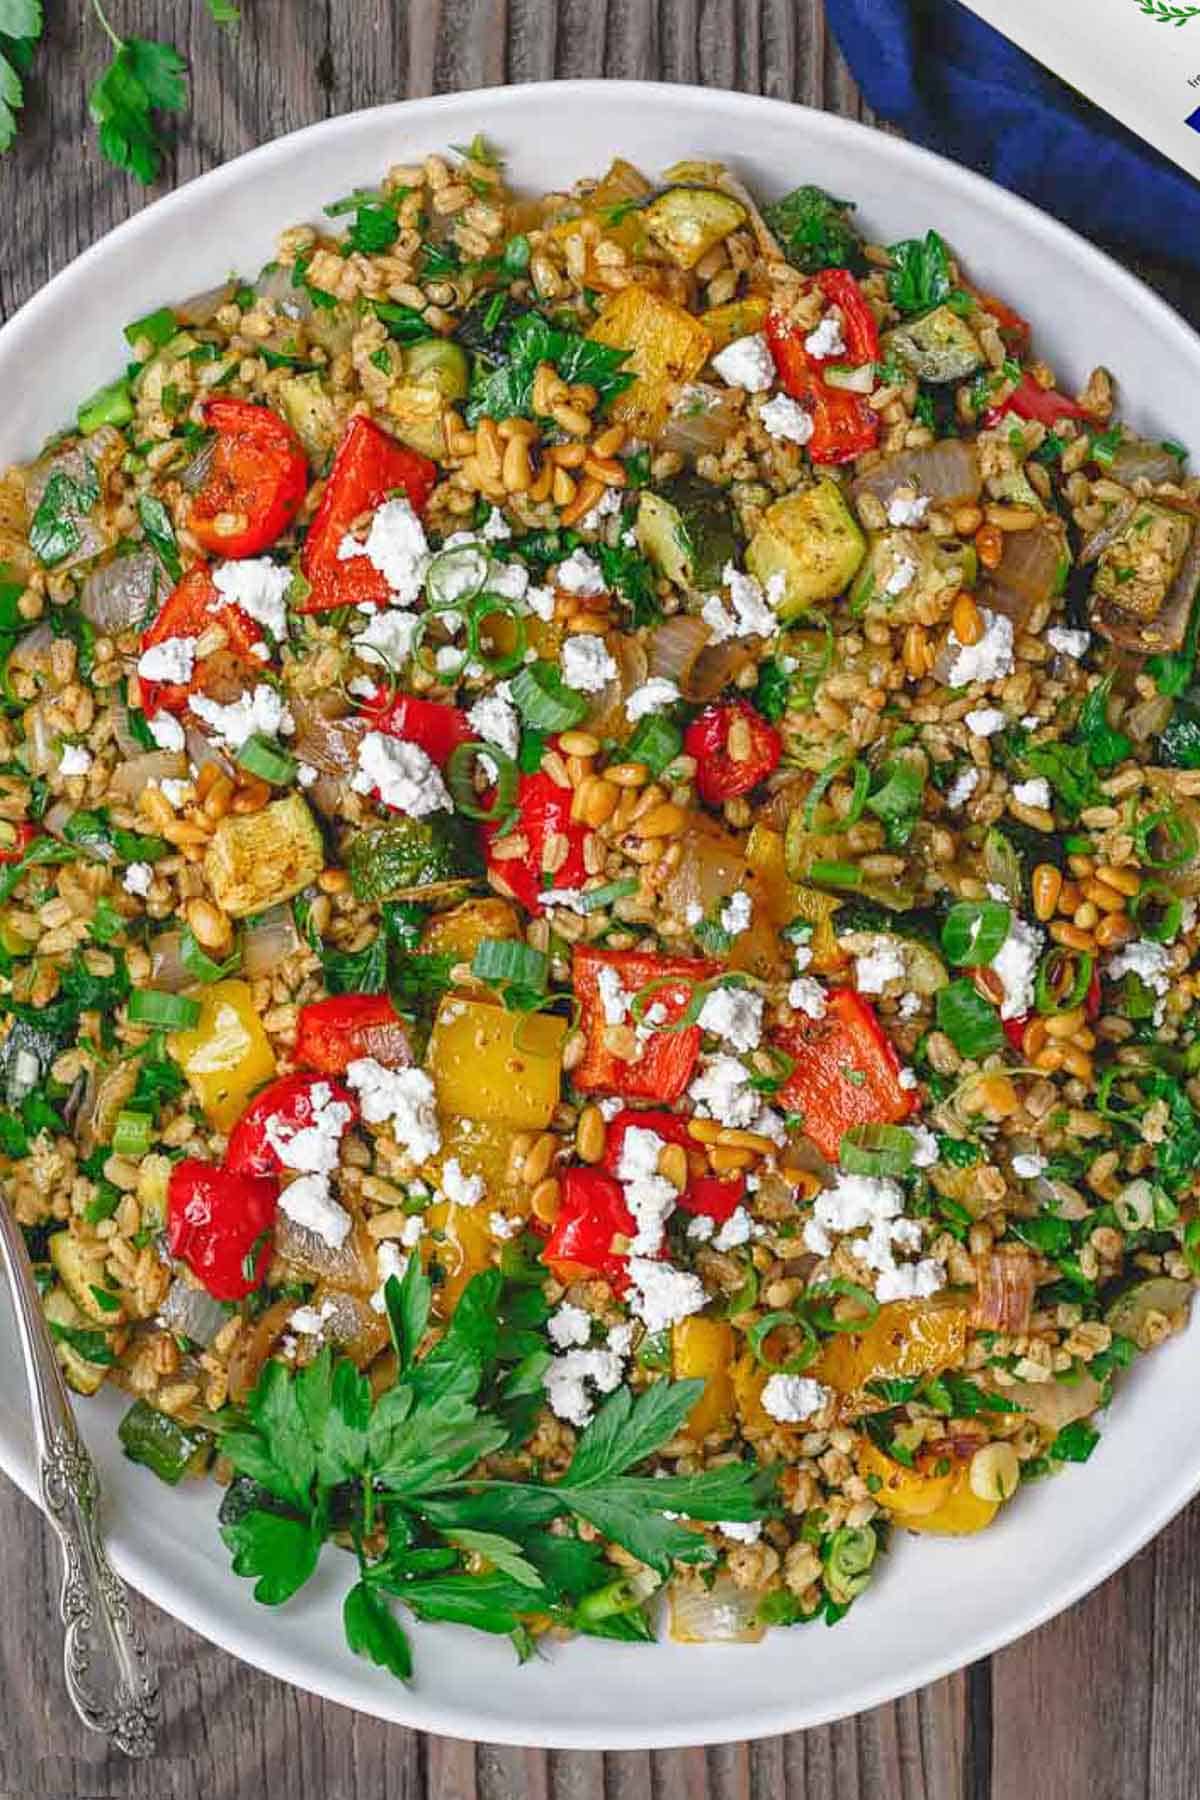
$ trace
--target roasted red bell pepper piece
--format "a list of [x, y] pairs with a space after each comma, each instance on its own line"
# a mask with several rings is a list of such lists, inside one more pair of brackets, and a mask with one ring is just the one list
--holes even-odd
[[192, 501], [188, 521], [191, 534], [208, 551], [230, 559], [255, 556], [275, 542], [290, 527], [307, 492], [307, 463], [301, 443], [289, 425], [268, 407], [222, 395], [208, 401], [203, 408], [205, 421], [217, 434], [207, 477]]
[[1010, 1018], [1002, 1021], [1003, 1030], [1014, 1050], [1021, 1052], [1023, 1048], [1023, 1038], [1025, 1030], [1029, 1022], [1029, 1015], [1024, 1015], [1016, 1018]]
[[[699, 1052], [702, 1032], [695, 1024], [675, 1030], [664, 1029], [686, 1013], [696, 985], [719, 972], [715, 962], [577, 946], [573, 959], [573, 987], [581, 1007], [581, 1024], [587, 1043], [584, 1057], [571, 1076], [578, 1090], [645, 1098], [668, 1104], [679, 1099], [692, 1075]], [[648, 1009], [661, 1008], [663, 1014], [632, 1060], [621, 1057], [608, 1047], [608, 1030], [599, 974], [606, 968], [614, 971], [625, 993], [631, 998], [652, 983], [664, 982], [648, 1001]]]
[[990, 428], [1010, 412], [1023, 419], [1038, 422], [1049, 428], [1064, 419], [1086, 420], [1089, 416], [1075, 401], [1053, 389], [1044, 389], [1026, 371], [1018, 385], [1005, 400], [984, 414], [981, 422], [985, 428]]
[[196, 662], [190, 682], [176, 683], [139, 678], [143, 709], [149, 718], [159, 711], [183, 712], [192, 693], [205, 691], [206, 683], [218, 669], [227, 669], [231, 657], [261, 672], [263, 663], [253, 655], [253, 646], [262, 642], [262, 633], [257, 624], [236, 605], [225, 602], [212, 580], [209, 565], [201, 563], [189, 568], [164, 602], [155, 620], [141, 636], [141, 652], [172, 638], [198, 638], [217, 624], [225, 631], [226, 643], [222, 650]]
[[[748, 702], [737, 701], [707, 706], [689, 725], [684, 736], [684, 751], [697, 761], [696, 785], [701, 799], [709, 805], [718, 806], [728, 799], [748, 792], [775, 770], [782, 757], [782, 737]], [[728, 748], [729, 733], [737, 722], [743, 723], [749, 734], [749, 753], [736, 760]]]
[[260, 1286], [270, 1260], [279, 1189], [277, 1179], [236, 1172], [224, 1167], [189, 1159], [174, 1164], [168, 1183], [167, 1238], [171, 1254], [183, 1261], [215, 1299], [237, 1302]]
[[794, 1067], [774, 1102], [783, 1110], [802, 1115], [802, 1128], [829, 1162], [837, 1161], [844, 1133], [854, 1126], [873, 1123], [898, 1123], [909, 1117], [918, 1103], [914, 1091], [901, 1085], [899, 1059], [870, 1003], [851, 989], [833, 988], [828, 991], [826, 1015], [820, 1021], [800, 1017], [791, 1027], [773, 1033], [773, 1042], [794, 1060]]
[[628, 1247], [638, 1228], [627, 1207], [620, 1183], [604, 1170], [576, 1166], [565, 1171], [561, 1207], [543, 1250], [543, 1260], [557, 1279], [565, 1284], [582, 1279], [602, 1277], [620, 1292], [628, 1285]]
[[817, 464], [836, 464], [852, 460], [878, 444], [879, 418], [863, 397], [849, 390], [830, 387], [820, 375], [821, 364], [810, 356], [805, 347], [806, 330], [773, 311], [769, 312], [764, 325], [780, 381], [786, 392], [811, 412], [814, 428], [807, 447], [811, 461]]
[[16, 824], [0, 821], [0, 865], [17, 863], [35, 839], [41, 834], [38, 826], [28, 822], [21, 822]]
[[336, 452], [327, 484], [308, 532], [301, 556], [301, 570], [312, 589], [298, 610], [314, 613], [344, 605], [388, 604], [389, 588], [384, 576], [362, 555], [340, 561], [337, 550], [355, 522], [397, 493], [407, 497], [416, 513], [422, 513], [437, 480], [437, 466], [424, 456], [404, 446], [364, 415], [356, 415], [349, 423]]
[[[571, 817], [574, 790], [562, 788], [541, 770], [519, 776], [516, 800], [518, 821], [514, 829], [525, 842], [526, 849], [520, 857], [497, 858], [494, 853], [499, 826], [484, 827], [489, 875], [502, 892], [510, 893], [529, 911], [539, 916], [544, 910], [537, 896], [550, 888], [577, 889], [588, 877], [584, 851], [591, 829]], [[564, 837], [568, 845], [566, 857], [551, 874], [544, 869], [547, 844]]]
[[450, 704], [419, 699], [379, 686], [374, 695], [361, 701], [362, 710], [372, 729], [415, 744], [423, 750], [440, 766], [444, 766], [455, 748], [477, 737], [462, 710]]
[[813, 359], [819, 367], [822, 362], [848, 363], [855, 366], [878, 360], [880, 353], [879, 331], [875, 317], [856, 279], [848, 269], [831, 268], [820, 271], [815, 278], [816, 284], [827, 302], [838, 307], [842, 315], [845, 350], [829, 358]]
[[[278, 1174], [296, 1165], [284, 1161], [273, 1138], [288, 1139], [312, 1127], [327, 1107], [336, 1104], [350, 1109], [342, 1128], [343, 1132], [358, 1117], [358, 1105], [352, 1094], [340, 1084], [317, 1074], [295, 1073], [271, 1082], [255, 1096], [230, 1135], [225, 1156], [225, 1167], [236, 1173], [261, 1176]], [[275, 1121], [269, 1132], [268, 1121]]]
[[[698, 1142], [689, 1132], [687, 1119], [675, 1113], [650, 1109], [642, 1110], [626, 1109], [607, 1123], [605, 1145], [601, 1166], [611, 1174], [618, 1175], [626, 1136], [631, 1126], [650, 1131], [669, 1144], [676, 1144], [693, 1151], [699, 1148]], [[705, 1176], [692, 1178], [678, 1200], [679, 1207], [689, 1214], [709, 1216], [719, 1224], [725, 1222], [745, 1197], [746, 1180], [740, 1175], [728, 1180]]]
[[725, 1223], [745, 1198], [746, 1186], [745, 1176], [737, 1175], [731, 1178], [724, 1179], [713, 1176], [694, 1179], [679, 1197], [678, 1206], [689, 1214], [711, 1218], [719, 1225]]
[[408, 1067], [413, 1057], [406, 1030], [387, 994], [348, 994], [310, 1003], [299, 1010], [295, 1054], [297, 1062], [328, 1075], [344, 1074], [351, 1062], [369, 1056], [386, 1067]]

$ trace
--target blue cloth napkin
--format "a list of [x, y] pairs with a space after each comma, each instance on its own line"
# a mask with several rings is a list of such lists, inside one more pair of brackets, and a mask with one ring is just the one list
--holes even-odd
[[1200, 185], [953, 0], [825, 0], [829, 21], [853, 73], [872, 108], [915, 140], [982, 173], [1086, 234], [1200, 267]]

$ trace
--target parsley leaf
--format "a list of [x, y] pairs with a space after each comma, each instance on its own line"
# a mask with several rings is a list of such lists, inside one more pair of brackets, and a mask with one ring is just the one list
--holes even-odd
[[600, 408], [626, 389], [635, 377], [620, 370], [630, 352], [597, 343], [571, 331], [558, 329], [536, 311], [519, 316], [508, 333], [503, 359], [496, 368], [477, 364], [466, 411], [467, 422], [474, 426], [483, 417], [502, 419], [515, 416], [532, 417], [533, 378], [540, 363], [549, 362], [567, 384], [585, 383], [597, 389]]
[[837, 199], [815, 185], [802, 185], [764, 209], [764, 218], [770, 230], [779, 240], [788, 261], [795, 267], [810, 274], [829, 267], [862, 267], [862, 243], [849, 218], [855, 207], [849, 202]]
[[404, 1632], [385, 1601], [374, 1587], [361, 1580], [348, 1592], [343, 1608], [343, 1625], [348, 1646], [355, 1653], [386, 1669], [401, 1680], [407, 1680], [412, 1672], [411, 1650]]
[[181, 112], [187, 104], [187, 63], [173, 45], [132, 37], [121, 40], [105, 17], [98, 0], [93, 0], [93, 7], [114, 47], [112, 62], [89, 93], [89, 111], [99, 128], [102, 153], [118, 167], [129, 170], [146, 186], [158, 179], [164, 148], [156, 132], [154, 112]]
[[321, 1533], [310, 1523], [264, 1510], [252, 1509], [235, 1521], [220, 1526], [222, 1540], [233, 1554], [233, 1572], [242, 1576], [257, 1578], [253, 1597], [263, 1605], [277, 1605], [290, 1598], [308, 1580], [315, 1570], [322, 1541]]
[[593, 548], [607, 588], [617, 592], [630, 608], [630, 625], [632, 629], [651, 626], [662, 617], [653, 567], [641, 552], [629, 546], [599, 543]]
[[947, 247], [938, 232], [930, 230], [923, 239], [902, 240], [888, 247], [893, 263], [887, 274], [888, 295], [902, 315], [907, 316], [927, 311], [950, 298], [952, 291]]
[[24, 97], [21, 77], [29, 68], [37, 42], [41, 37], [44, 23], [41, 0], [0, 0], [0, 153], [8, 149], [15, 139], [17, 127], [16, 113], [22, 108]]
[[561, 1485], [573, 1489], [590, 1486], [622, 1473], [645, 1458], [678, 1431], [702, 1389], [693, 1381], [653, 1384], [635, 1400], [629, 1388], [620, 1388], [605, 1402], [581, 1436]]

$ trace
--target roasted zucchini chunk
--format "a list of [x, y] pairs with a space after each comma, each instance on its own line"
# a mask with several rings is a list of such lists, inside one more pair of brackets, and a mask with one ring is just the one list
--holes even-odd
[[962, 380], [983, 366], [985, 359], [981, 345], [970, 325], [947, 305], [941, 305], [920, 317], [909, 321], [884, 335], [881, 346], [885, 355], [894, 357], [910, 372], [922, 380], [936, 384]]
[[689, 312], [642, 286], [633, 284], [615, 293], [588, 333], [592, 340], [629, 352], [624, 368], [636, 377], [630, 386], [612, 401], [610, 417], [625, 424], [632, 433], [652, 440], [657, 437], [665, 421], [674, 388], [696, 376], [712, 354], [713, 338]]
[[847, 588], [862, 562], [866, 546], [864, 535], [848, 508], [840, 486], [830, 479], [821, 479], [813, 488], [782, 498], [769, 507], [746, 552], [746, 566], [765, 587], [774, 575], [783, 576], [783, 594], [777, 605], [780, 618], [785, 621], [817, 603], [833, 599]]
[[378, 827], [361, 832], [350, 844], [345, 857], [352, 889], [358, 899], [371, 903], [430, 888], [452, 886], [478, 872], [479, 859], [462, 820], [436, 814], [430, 818], [398, 818]]
[[310, 458], [318, 462], [330, 452], [339, 434], [340, 421], [332, 400], [324, 388], [319, 374], [312, 372], [291, 376], [280, 384], [279, 400], [285, 417], [296, 433]]
[[1131, 506], [1127, 520], [1098, 556], [1092, 588], [1092, 627], [1118, 645], [1146, 654], [1172, 652], [1182, 647], [1200, 581], [1200, 537], [1193, 519], [1183, 511], [1156, 502], [1138, 501]]
[[682, 269], [691, 269], [716, 245], [747, 221], [746, 209], [728, 194], [706, 187], [675, 186], [662, 193], [644, 212], [644, 225], [649, 234]]
[[[105, 1380], [112, 1357], [105, 1348], [103, 1362], [92, 1361], [84, 1351], [91, 1348], [94, 1339], [98, 1349], [103, 1341], [99, 1330], [76, 1306], [63, 1287], [56, 1286], [42, 1299], [43, 1311], [54, 1338], [56, 1355], [68, 1384], [75, 1392], [85, 1395], [95, 1394]], [[66, 1233], [55, 1233], [56, 1238]]]
[[117, 1295], [109, 1295], [104, 1270], [104, 1255], [89, 1256], [79, 1241], [68, 1231], [56, 1231], [48, 1238], [48, 1254], [59, 1280], [72, 1302], [89, 1321], [104, 1326], [112, 1326], [122, 1321], [125, 1315]]
[[295, 793], [268, 805], [259, 813], [225, 818], [216, 829], [203, 863], [206, 877], [217, 903], [232, 917], [244, 917], [277, 902], [290, 899], [317, 877], [325, 863], [324, 844], [317, 824], [303, 797]]
[[884, 619], [895, 625], [916, 622], [928, 616], [929, 603], [946, 599], [961, 588], [974, 586], [979, 562], [973, 545], [965, 545], [958, 540], [939, 541], [926, 532], [892, 530], [869, 535], [867, 552], [850, 593], [850, 606], [855, 615]]
[[737, 541], [730, 502], [723, 490], [692, 475], [678, 477], [658, 493], [645, 490], [640, 498], [635, 530], [642, 549], [655, 565], [676, 587], [709, 591], [719, 586], [724, 565], [737, 555]]

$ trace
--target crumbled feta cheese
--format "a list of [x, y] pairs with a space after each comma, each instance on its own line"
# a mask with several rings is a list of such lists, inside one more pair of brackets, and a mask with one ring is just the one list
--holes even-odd
[[300, 1175], [281, 1192], [279, 1207], [293, 1223], [312, 1232], [331, 1249], [339, 1249], [349, 1234], [353, 1223], [350, 1214], [330, 1195], [327, 1176], [316, 1173]]
[[901, 556], [896, 559], [893, 569], [884, 584], [884, 594], [894, 597], [906, 591], [912, 584], [918, 572], [918, 565], [911, 557]]
[[762, 1391], [761, 1402], [765, 1411], [778, 1422], [788, 1424], [801, 1422], [817, 1413], [829, 1398], [829, 1391], [814, 1379], [801, 1375], [777, 1373], [769, 1377]]
[[154, 874], [152, 865], [147, 862], [135, 862], [129, 864], [124, 873], [122, 883], [124, 890], [130, 894], [141, 897], [148, 895]]
[[695, 1274], [677, 1269], [667, 1262], [631, 1255], [628, 1267], [631, 1284], [635, 1291], [631, 1309], [642, 1321], [651, 1335], [666, 1329], [703, 1308], [708, 1298], [703, 1283]]
[[712, 358], [712, 365], [726, 385], [750, 392], [764, 392], [774, 384], [776, 374], [775, 365], [766, 337], [763, 333], [753, 333], [734, 340]]
[[388, 1069], [372, 1057], [353, 1060], [347, 1068], [347, 1082], [358, 1093], [364, 1121], [369, 1124], [391, 1123], [398, 1142], [415, 1164], [421, 1164], [437, 1153], [441, 1144], [434, 1085], [429, 1075], [415, 1067]]
[[719, 1522], [717, 1528], [724, 1536], [735, 1542], [746, 1544], [755, 1544], [762, 1534], [762, 1521], [750, 1522]]
[[666, 1221], [675, 1209], [678, 1194], [672, 1183], [658, 1173], [659, 1158], [666, 1147], [665, 1141], [652, 1130], [632, 1125], [624, 1134], [616, 1171], [617, 1177], [623, 1184], [624, 1198], [637, 1227], [631, 1246], [631, 1254], [638, 1256], [653, 1256], [661, 1249]]
[[617, 665], [601, 638], [591, 633], [575, 635], [567, 639], [562, 647], [561, 664], [563, 679], [569, 687], [584, 693], [597, 693], [618, 676]]
[[482, 526], [480, 534], [486, 542], [500, 542], [509, 540], [512, 536], [512, 530], [503, 512], [493, 505], [487, 519]]
[[882, 994], [890, 982], [904, 979], [907, 971], [902, 947], [888, 936], [875, 936], [867, 952], [856, 955], [855, 961], [857, 990], [864, 994]]
[[297, 765], [296, 778], [299, 786], [306, 789], [315, 785], [319, 778], [319, 771], [311, 765], [300, 761]]
[[813, 952], [811, 946], [811, 927], [805, 927], [810, 935], [803, 941], [797, 944], [794, 951], [794, 965], [797, 972], [802, 973], [808, 969], [813, 959]]
[[558, 566], [555, 578], [556, 586], [563, 591], [578, 596], [591, 597], [605, 592], [605, 581], [599, 565], [583, 548], [578, 548]]
[[185, 685], [191, 681], [194, 670], [196, 637], [177, 636], [165, 639], [145, 650], [140, 657], [137, 666], [137, 675], [143, 680]]
[[544, 622], [552, 621], [556, 608], [556, 596], [553, 590], [546, 587], [530, 586], [523, 596], [531, 611]]
[[544, 1374], [543, 1385], [551, 1409], [557, 1417], [580, 1428], [587, 1425], [595, 1407], [585, 1385], [590, 1382], [600, 1394], [612, 1393], [622, 1382], [625, 1358], [608, 1349], [575, 1349], [552, 1359]]
[[619, 512], [621, 508], [620, 490], [610, 487], [605, 489], [598, 500], [579, 521], [580, 529], [588, 531], [600, 531], [605, 519]]
[[721, 926], [732, 938], [740, 935], [748, 929], [751, 923], [753, 911], [753, 903], [749, 895], [743, 891], [737, 891], [722, 906], [720, 917]]
[[609, 1025], [619, 1025], [623, 1023], [629, 1009], [630, 996], [623, 987], [618, 970], [613, 965], [605, 964], [597, 968], [597, 986], [605, 1021]]
[[914, 1143], [913, 1158], [913, 1168], [921, 1169], [934, 1166], [940, 1159], [940, 1152], [936, 1135], [924, 1125], [907, 1126]]
[[373, 614], [364, 629], [352, 635], [354, 651], [363, 662], [382, 664], [397, 671], [411, 654], [422, 624], [418, 615], [395, 608], [386, 608]]
[[590, 1340], [592, 1318], [586, 1310], [564, 1301], [549, 1318], [546, 1327], [550, 1340], [560, 1349], [585, 1346]]
[[192, 784], [189, 780], [164, 777], [157, 784], [173, 809], [178, 810], [184, 805], [192, 792]]
[[1036, 968], [1041, 955], [1043, 933], [1014, 916], [1007, 937], [992, 959], [991, 967], [999, 977], [1004, 990], [1000, 1013], [1001, 1019], [1022, 1018], [1033, 1009]]
[[968, 766], [959, 772], [945, 794], [947, 808], [956, 809], [964, 804], [974, 792], [980, 780], [979, 769], [973, 766]]
[[[770, 637], [778, 630], [778, 620], [774, 608], [778, 598], [770, 581], [766, 596], [757, 579], [738, 570], [730, 561], [722, 570], [722, 581], [728, 589], [736, 625], [731, 635], [742, 636], [754, 635]], [[701, 616], [708, 617], [703, 608]]]
[[930, 1258], [896, 1266], [878, 1273], [874, 1288], [875, 1298], [882, 1304], [892, 1301], [928, 1298], [945, 1286], [946, 1274], [944, 1266], [935, 1259]]
[[692, 1217], [687, 1227], [686, 1235], [691, 1240], [706, 1242], [712, 1239], [716, 1228], [716, 1222], [710, 1215], [699, 1214]]
[[315, 1306], [301, 1306], [291, 1313], [287, 1322], [292, 1330], [303, 1335], [320, 1335], [327, 1320], [335, 1314], [336, 1306], [333, 1301], [326, 1299], [318, 1310]]
[[738, 1206], [725, 1222], [720, 1227], [713, 1239], [714, 1248], [720, 1251], [726, 1251], [736, 1248], [748, 1241], [752, 1232], [752, 1221], [750, 1215], [744, 1206]]
[[916, 1089], [919, 1084], [917, 1075], [912, 1068], [904, 1067], [897, 1073], [898, 1084], [903, 1088], [911, 1091]]
[[[1125, 945], [1109, 960], [1105, 972], [1109, 980], [1116, 980], [1127, 973], [1135, 973], [1148, 988], [1163, 1000], [1171, 987], [1171, 953], [1167, 946], [1152, 940], [1142, 938]], [[1155, 1023], [1161, 1022], [1161, 1007], [1155, 1013]]]
[[644, 683], [628, 695], [625, 704], [626, 717], [632, 722], [637, 722], [644, 717], [661, 711], [680, 699], [680, 690], [674, 681], [661, 677], [654, 677]]
[[371, 521], [365, 542], [361, 543], [351, 535], [344, 536], [338, 548], [339, 561], [364, 557], [385, 577], [395, 605], [410, 606], [418, 599], [430, 558], [424, 529], [409, 500], [402, 497], [386, 501], [377, 509]]
[[847, 354], [840, 318], [834, 313], [830, 312], [825, 314], [813, 331], [809, 332], [805, 339], [805, 348], [809, 355], [819, 359], [827, 359]]
[[418, 745], [378, 732], [367, 732], [359, 744], [356, 771], [350, 783], [355, 792], [368, 794], [377, 788], [381, 802], [413, 817], [423, 817], [440, 810], [453, 811], [453, 804], [438, 767]]
[[828, 1231], [843, 1234], [899, 1217], [903, 1211], [903, 1191], [896, 1182], [888, 1178], [846, 1174], [838, 1172], [833, 1187], [818, 1194], [813, 1205], [813, 1220]]
[[355, 698], [372, 699], [376, 692], [376, 684], [370, 677], [359, 675], [352, 678], [347, 684], [347, 692]]
[[1042, 1175], [1047, 1166], [1046, 1159], [1039, 1154], [1031, 1152], [1017, 1154], [1012, 1159], [1012, 1172], [1021, 1179], [1030, 1180]]
[[217, 738], [233, 750], [240, 749], [250, 737], [258, 733], [269, 738], [294, 729], [294, 722], [281, 693], [265, 683], [258, 683], [251, 692], [245, 692], [235, 701], [227, 705], [212, 701], [202, 694], [191, 695], [188, 703], [189, 709], [208, 726]]
[[999, 709], [992, 707], [982, 707], [966, 713], [964, 721], [969, 731], [978, 737], [987, 737], [1005, 729], [1007, 722], [1006, 715]]
[[749, 1075], [744, 1066], [731, 1055], [717, 1054], [704, 1060], [701, 1073], [693, 1078], [688, 1091], [698, 1111], [705, 1108], [705, 1114], [732, 1128], [747, 1129], [755, 1125], [760, 1108], [759, 1097], [749, 1085]]
[[172, 751], [182, 751], [185, 743], [185, 737], [182, 725], [171, 713], [161, 711], [147, 721], [148, 727], [156, 745], [163, 750]]
[[952, 629], [948, 642], [955, 655], [946, 675], [947, 685], [956, 688], [979, 682], [991, 682], [1010, 675], [1014, 666], [1014, 634], [1012, 621], [1006, 615], [981, 608], [985, 628], [983, 636], [974, 645], [963, 645]]
[[761, 406], [758, 417], [761, 423], [770, 436], [795, 443], [802, 446], [810, 442], [814, 429], [814, 421], [811, 413], [792, 398], [784, 394], [778, 394]]
[[478, 699], [468, 711], [467, 720], [479, 739], [495, 745], [514, 760], [518, 753], [520, 736], [520, 721], [510, 698], [507, 683], [503, 683], [491, 692]]
[[589, 910], [589, 897], [584, 890], [576, 888], [549, 888], [537, 894], [537, 901], [543, 908], [556, 907], [575, 913], [581, 916], [586, 916]]
[[692, 928], [701, 923], [704, 917], [704, 909], [699, 903], [691, 902], [686, 906], [684, 918], [687, 926]]
[[1051, 801], [1051, 789], [1048, 780], [1043, 777], [1035, 777], [1028, 780], [1013, 784], [1012, 797], [1021, 805], [1034, 808], [1049, 809]]
[[267, 1142], [275, 1151], [284, 1167], [302, 1173], [330, 1174], [337, 1168], [342, 1137], [353, 1116], [352, 1108], [345, 1101], [336, 1101], [329, 1083], [314, 1083], [308, 1097], [308, 1118], [300, 1125], [282, 1115], [274, 1114], [267, 1116], [264, 1129]]
[[[225, 603], [235, 605], [251, 619], [267, 628], [277, 640], [282, 640], [287, 634], [286, 597], [292, 583], [292, 571], [264, 557], [228, 561], [212, 570], [212, 582]], [[210, 604], [210, 612], [220, 609]]]
[[1086, 630], [1054, 626], [1047, 630], [1045, 634], [1047, 643], [1055, 650], [1074, 659], [1082, 658], [1087, 651], [1091, 638], [1090, 632]]
[[718, 987], [712, 989], [706, 996], [697, 1020], [700, 1029], [724, 1040], [735, 1050], [745, 1052], [757, 1048], [761, 1040], [764, 1001], [762, 996], [749, 989], [734, 987]]
[[488, 1220], [488, 1229], [491, 1235], [502, 1241], [506, 1241], [519, 1235], [524, 1230], [524, 1222], [520, 1216], [510, 1216], [498, 1211], [491, 1211]]
[[92, 766], [93, 759], [89, 751], [83, 746], [68, 744], [62, 748], [58, 772], [61, 777], [73, 777], [86, 775]]
[[529, 574], [524, 565], [516, 561], [506, 562], [494, 560], [489, 564], [486, 579], [486, 591], [520, 602], [525, 599], [529, 590]]
[[899, 490], [892, 495], [887, 505], [887, 517], [890, 524], [896, 527], [914, 527], [922, 523], [930, 505], [930, 500], [927, 496], [911, 495], [903, 490]]
[[898, 1013], [901, 1018], [910, 1019], [920, 1012], [922, 1004], [921, 995], [911, 991], [904, 994], [900, 999], [898, 1005]]
[[811, 1019], [818, 1020], [825, 1018], [827, 1007], [826, 993], [820, 982], [814, 978], [802, 975], [797, 977], [791, 982], [788, 992], [788, 1004], [795, 1011], [801, 1012]]
[[[407, 1265], [407, 1257], [401, 1254], [394, 1244], [385, 1240], [376, 1246], [376, 1260], [379, 1283], [369, 1302], [372, 1309], [381, 1314], [386, 1311], [385, 1289], [389, 1278], [402, 1279]], [[420, 1221], [409, 1221], [419, 1226]]]
[[445, 1162], [442, 1170], [441, 1187], [445, 1198], [454, 1204], [465, 1207], [475, 1206], [485, 1195], [486, 1185], [482, 1177], [477, 1174], [466, 1176], [457, 1157], [450, 1157]]

